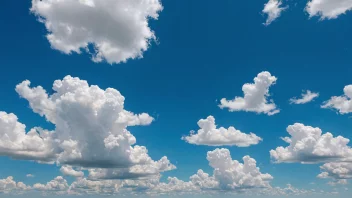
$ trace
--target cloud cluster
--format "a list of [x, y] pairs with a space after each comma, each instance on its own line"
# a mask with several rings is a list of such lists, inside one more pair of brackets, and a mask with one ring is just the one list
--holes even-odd
[[266, 3], [262, 12], [267, 15], [267, 19], [265, 23], [263, 24], [268, 25], [269, 25], [279, 17], [280, 17], [281, 13], [286, 9], [286, 7], [282, 7], [282, 1], [280, 0], [269, 0], [268, 3]]
[[[142, 57], [144, 51], [148, 49], [151, 41], [155, 40], [155, 34], [150, 28], [148, 22], [150, 18], [157, 20], [159, 12], [163, 9], [160, 0], [103, 0], [32, 0], [31, 12], [35, 14], [40, 22], [44, 23], [48, 33], [46, 36], [52, 48], [67, 54], [74, 52], [79, 54], [86, 51], [92, 55], [92, 61], [99, 62], [106, 60], [109, 64], [124, 62], [131, 59]], [[91, 48], [88, 46], [92, 44]]]
[[310, 17], [315, 16], [320, 16], [322, 20], [323, 19], [334, 19], [338, 17], [339, 15], [344, 14], [352, 9], [352, 1], [350, 0], [310, 0], [307, 4], [306, 11], [309, 13]]
[[270, 155], [274, 162], [279, 163], [291, 163], [295, 162], [306, 163], [315, 163], [337, 161], [348, 161], [352, 160], [352, 149], [348, 146], [349, 140], [341, 136], [333, 137], [332, 133], [327, 133], [323, 134], [321, 129], [303, 125], [304, 124], [296, 123], [287, 127], [287, 132], [292, 136], [290, 137], [281, 138], [290, 145], [286, 147], [279, 146], [274, 150], [270, 150]]
[[330, 162], [332, 163], [327, 163], [323, 165], [320, 167], [322, 172], [318, 176], [318, 178], [331, 178], [340, 182], [344, 183], [346, 179], [352, 179], [352, 163], [346, 162]]
[[290, 99], [290, 103], [297, 104], [304, 104], [308, 103], [312, 101], [316, 98], [319, 97], [319, 93], [315, 93], [310, 91], [311, 90], [307, 90], [306, 93], [302, 93], [301, 98], [297, 98], [295, 97]]
[[[117, 194], [122, 195], [143, 193], [144, 194], [155, 195], [176, 194], [174, 195], [188, 194], [217, 193], [226, 192], [233, 193], [246, 192], [247, 189], [271, 189], [270, 182], [273, 178], [270, 174], [265, 174], [261, 173], [254, 159], [247, 156], [243, 157], [243, 163], [233, 160], [228, 149], [216, 149], [207, 153], [207, 159], [210, 165], [213, 169], [213, 175], [209, 175], [202, 170], [198, 170], [198, 172], [190, 177], [189, 181], [183, 181], [175, 177], [169, 177], [165, 183], [160, 180], [161, 176], [156, 175], [142, 179], [126, 179], [114, 180], [110, 179], [98, 180], [91, 180], [88, 178], [78, 177], [70, 185], [61, 175], [45, 184], [35, 183], [32, 188], [28, 187], [21, 183], [16, 184], [10, 176], [7, 180], [0, 180], [0, 189], [3, 181], [12, 186], [25, 186], [25, 190], [33, 190], [42, 192], [44, 194], [65, 194], [78, 195], [91, 194], [110, 195]], [[62, 172], [71, 172], [72, 168], [64, 166], [67, 170]], [[10, 186], [5, 188], [9, 190]]]
[[16, 90], [22, 98], [27, 99], [33, 111], [44, 117], [55, 126], [55, 130], [51, 131], [35, 128], [26, 133], [24, 124], [20, 123], [15, 115], [0, 112], [0, 155], [12, 157], [12, 158], [56, 163], [60, 165], [70, 165], [62, 167], [61, 171], [66, 175], [83, 176], [82, 172], [78, 172], [69, 166], [87, 168], [94, 178], [98, 175], [95, 170], [106, 173], [104, 177], [114, 177], [106, 174], [118, 172], [120, 174], [138, 176], [157, 174], [161, 172], [175, 168], [166, 157], [156, 162], [149, 157], [147, 148], [136, 145], [136, 138], [127, 130], [128, 126], [149, 125], [154, 119], [145, 113], [137, 115], [124, 109], [125, 98], [115, 89], [111, 88], [104, 90], [94, 85], [90, 86], [87, 82], [67, 75], [63, 80], [56, 80], [53, 85], [54, 94], [50, 95], [40, 86], [32, 88], [28, 80], [24, 81], [16, 86]]
[[258, 144], [262, 139], [253, 133], [247, 134], [242, 132], [238, 130], [233, 127], [229, 127], [228, 129], [224, 128], [225, 127], [216, 128], [215, 119], [213, 116], [209, 116], [205, 119], [200, 119], [197, 124], [201, 128], [195, 134], [192, 130], [190, 135], [182, 137], [182, 139], [191, 144], [199, 145], [218, 146], [231, 146], [246, 147]]
[[245, 111], [250, 112], [263, 113], [268, 115], [272, 115], [276, 114], [280, 112], [273, 101], [268, 101], [269, 93], [269, 89], [272, 85], [276, 83], [277, 79], [276, 77], [271, 75], [269, 72], [265, 71], [258, 74], [254, 79], [254, 84], [247, 83], [243, 85], [242, 90], [244, 94], [244, 97], [236, 97], [232, 100], [228, 100], [224, 98], [220, 100], [221, 104], [218, 106], [221, 108], [227, 108], [231, 111]]
[[348, 85], [344, 87], [344, 95], [342, 96], [335, 96], [331, 97], [331, 99], [325, 102], [324, 103], [321, 107], [324, 108], [328, 108], [335, 109], [341, 114], [343, 114], [352, 113], [352, 85]]
[[10, 176], [5, 179], [0, 179], [0, 194], [5, 193], [5, 194], [14, 193], [16, 194], [21, 193], [27, 190], [32, 189], [30, 187], [26, 185], [22, 182], [18, 182], [14, 181], [13, 177]]

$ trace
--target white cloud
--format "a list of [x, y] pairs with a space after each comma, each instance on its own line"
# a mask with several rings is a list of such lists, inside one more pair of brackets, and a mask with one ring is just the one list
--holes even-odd
[[267, 19], [265, 23], [263, 24], [268, 25], [269, 25], [279, 17], [280, 17], [281, 13], [286, 9], [285, 7], [281, 7], [282, 5], [282, 1], [280, 0], [269, 0], [268, 3], [266, 3], [262, 12], [267, 15]]
[[213, 116], [209, 116], [205, 119], [199, 120], [197, 124], [201, 128], [195, 133], [191, 132], [189, 136], [182, 137], [182, 139], [191, 144], [201, 145], [216, 146], [233, 146], [246, 147], [258, 144], [262, 139], [256, 135], [252, 133], [246, 134], [238, 130], [233, 127], [229, 127], [228, 129], [224, 128], [225, 127], [216, 128], [215, 119]]
[[311, 90], [307, 90], [306, 93], [302, 93], [301, 98], [297, 98], [295, 97], [290, 99], [290, 103], [297, 104], [305, 104], [312, 101], [316, 98], [319, 97], [319, 93], [315, 93], [310, 91]]
[[352, 179], [352, 163], [350, 162], [330, 162], [320, 166], [320, 168], [322, 172], [317, 176], [318, 178], [327, 179], [329, 178], [333, 180], [328, 183], [328, 184], [333, 186], [338, 185], [345, 185], [349, 182], [346, 180]]
[[19, 122], [17, 116], [13, 114], [9, 114], [0, 111], [0, 155], [7, 156], [17, 159], [27, 159], [36, 160], [42, 162], [50, 162], [54, 160], [55, 156], [53, 152], [54, 149], [52, 145], [51, 133], [47, 131], [43, 130], [39, 128], [35, 128], [31, 129], [28, 133], [25, 130], [25, 125]]
[[331, 97], [331, 99], [325, 102], [324, 103], [321, 107], [324, 108], [329, 108], [338, 110], [340, 114], [343, 114], [352, 113], [352, 85], [348, 85], [344, 87], [344, 95], [342, 96], [335, 96]]
[[30, 187], [26, 185], [22, 182], [16, 182], [12, 176], [10, 176], [5, 179], [0, 179], [0, 194], [4, 193], [7, 194], [11, 193], [12, 194], [17, 194], [22, 193], [22, 192], [30, 189]]
[[210, 167], [214, 168], [213, 177], [219, 184], [219, 189], [240, 189], [245, 188], [264, 187], [268, 187], [270, 186], [269, 182], [274, 178], [269, 174], [262, 174], [259, 169], [256, 165], [256, 161], [248, 156], [243, 157], [244, 164], [232, 159], [229, 149], [216, 149], [213, 151], [208, 152], [207, 157]]
[[296, 123], [287, 127], [287, 132], [292, 136], [290, 137], [281, 138], [290, 145], [287, 147], [278, 147], [274, 150], [270, 150], [270, 155], [273, 160], [278, 163], [294, 163], [292, 162], [311, 163], [327, 162], [336, 161], [348, 161], [352, 160], [352, 149], [348, 146], [349, 140], [341, 136], [335, 137], [330, 133], [322, 134], [322, 130], [318, 128], [314, 128], [310, 126], [306, 126], [300, 123]]
[[88, 44], [94, 44], [94, 52], [89, 51], [92, 55], [92, 59], [97, 62], [105, 60], [110, 64], [124, 62], [130, 59], [142, 57], [144, 51], [148, 49], [151, 41], [155, 40], [155, 34], [150, 28], [148, 22], [150, 18], [157, 20], [159, 12], [163, 9], [160, 0], [103, 0], [105, 1], [95, 0], [32, 0], [31, 12], [35, 14], [40, 22], [44, 23], [48, 33], [46, 36], [52, 48], [67, 54], [75, 52], [79, 54], [88, 49]]
[[[67, 165], [86, 168], [111, 169], [121, 169], [117, 171], [126, 175], [131, 172], [124, 173], [123, 171], [134, 169], [140, 165], [147, 168], [137, 169], [140, 171], [147, 170], [148, 172], [143, 174], [154, 174], [175, 168], [165, 156], [158, 162], [153, 161], [148, 154], [148, 150], [142, 146], [135, 145], [136, 139], [126, 128], [139, 125], [148, 125], [153, 121], [152, 117], [145, 113], [137, 115], [124, 109], [124, 103], [125, 99], [116, 89], [110, 88], [103, 90], [94, 85], [90, 86], [86, 81], [67, 76], [62, 80], [55, 80], [53, 87], [54, 93], [49, 96], [41, 86], [30, 88], [30, 81], [24, 81], [15, 87], [20, 96], [27, 99], [33, 111], [43, 116], [50, 122], [55, 125], [55, 130], [51, 132], [36, 128], [26, 134], [24, 125], [17, 122], [17, 118], [14, 114], [0, 113], [0, 155], [8, 156], [13, 158], [20, 159], [34, 160], [41, 162], [55, 162], [60, 165]], [[62, 169], [67, 173], [67, 166]]]
[[322, 20], [323, 19], [334, 19], [338, 17], [339, 15], [344, 14], [352, 9], [352, 0], [311, 0], [307, 3], [306, 10], [309, 13], [310, 17], [316, 16], [320, 16]]
[[260, 113], [264, 113], [269, 115], [273, 115], [280, 112], [273, 101], [268, 101], [269, 93], [269, 87], [276, 83], [277, 79], [274, 75], [273, 77], [269, 72], [260, 72], [254, 79], [254, 84], [250, 84], [248, 83], [243, 85], [242, 90], [244, 93], [244, 97], [236, 97], [232, 100], [226, 100], [225, 98], [221, 99], [221, 104], [218, 106], [221, 108], [227, 108], [231, 111], [243, 111]]
[[33, 174], [27, 174], [26, 177], [30, 178], [35, 177]]
[[82, 177], [84, 176], [84, 172], [83, 171], [79, 171], [75, 170], [72, 166], [66, 165], [62, 166], [60, 169], [61, 173], [68, 176], [77, 177]]
[[54, 179], [50, 181], [46, 184], [42, 184], [38, 183], [34, 184], [33, 187], [36, 190], [46, 192], [52, 192], [57, 194], [61, 194], [66, 192], [67, 191], [69, 186], [67, 182], [63, 177], [59, 176]]

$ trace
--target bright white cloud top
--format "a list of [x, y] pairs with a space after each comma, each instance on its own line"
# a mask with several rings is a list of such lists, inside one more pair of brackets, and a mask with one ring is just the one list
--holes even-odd
[[197, 124], [201, 128], [195, 134], [192, 130], [190, 135], [182, 137], [182, 139], [191, 144], [199, 145], [218, 146], [231, 146], [246, 147], [258, 144], [262, 139], [253, 133], [247, 134], [240, 131], [231, 126], [227, 129], [223, 127], [217, 128], [215, 123], [215, 119], [213, 116], [209, 116], [205, 119], [199, 120]]
[[258, 74], [254, 79], [254, 84], [247, 83], [243, 85], [242, 90], [244, 94], [244, 97], [236, 97], [233, 100], [221, 99], [219, 107], [223, 109], [223, 108], [227, 108], [231, 111], [245, 111], [250, 112], [263, 113], [269, 115], [273, 115], [279, 113], [280, 111], [272, 100], [267, 101], [269, 96], [270, 96], [269, 92], [269, 88], [276, 83], [277, 79], [274, 75], [273, 77], [269, 72], [265, 71]]
[[348, 161], [352, 160], [352, 149], [347, 145], [350, 140], [341, 136], [333, 137], [332, 133], [327, 133], [323, 134], [321, 128], [315, 128], [298, 123], [296, 123], [287, 127], [287, 132], [292, 136], [290, 137], [281, 138], [290, 145], [286, 147], [279, 146], [274, 150], [270, 150], [270, 155], [273, 161], [277, 163], [293, 163], [297, 162], [302, 163], [314, 163], [340, 161]]
[[274, 21], [281, 16], [281, 14], [286, 8], [287, 7], [282, 7], [282, 1], [280, 0], [269, 0], [268, 3], [266, 3], [262, 12], [266, 15], [267, 15], [267, 19], [265, 23], [263, 24], [268, 25], [269, 25]]
[[331, 97], [331, 99], [325, 102], [324, 103], [321, 107], [324, 108], [336, 109], [340, 114], [344, 114], [351, 113], [352, 111], [352, 85], [348, 85], [344, 87], [344, 95], [342, 96], [335, 96]]
[[306, 93], [302, 93], [301, 96], [301, 98], [297, 98], [295, 97], [290, 99], [290, 103], [297, 104], [304, 104], [308, 103], [312, 101], [316, 98], [319, 97], [319, 93], [315, 93], [310, 91], [311, 90], [307, 90]]
[[0, 179], [0, 194], [4, 193], [5, 194], [18, 194], [23, 192], [24, 191], [29, 190], [32, 188], [26, 185], [22, 182], [16, 182], [12, 176], [10, 176], [5, 179]]
[[[143, 52], [147, 50], [151, 42], [156, 38], [154, 33], [150, 28], [148, 22], [149, 18], [158, 19], [158, 14], [163, 8], [159, 0], [103, 0], [32, 0], [32, 6], [31, 11], [37, 16], [39, 21], [45, 24], [48, 33], [46, 36], [52, 48], [67, 54], [74, 52], [79, 54], [86, 51], [92, 55], [92, 60], [96, 62], [100, 62], [104, 60], [111, 64], [116, 63], [125, 62], [129, 59], [142, 58]], [[89, 43], [93, 45], [94, 50], [88, 50]]]
[[350, 0], [311, 0], [307, 3], [306, 10], [309, 13], [310, 17], [315, 16], [320, 16], [322, 20], [323, 19], [334, 19], [341, 15], [346, 13], [352, 9], [352, 1]]
[[[166, 157], [156, 162], [149, 157], [146, 147], [136, 145], [136, 138], [128, 131], [127, 127], [142, 125], [149, 125], [154, 119], [146, 113], [135, 114], [124, 109], [125, 98], [116, 89], [110, 88], [104, 90], [94, 85], [90, 86], [87, 82], [67, 75], [63, 80], [56, 80], [53, 85], [54, 93], [49, 96], [41, 86], [32, 88], [29, 81], [24, 81], [16, 86], [16, 92], [28, 101], [33, 111], [43, 116], [50, 122], [55, 125], [55, 131], [48, 131], [38, 128], [31, 129], [29, 133], [26, 133], [24, 124], [19, 123], [15, 115], [0, 112], [0, 155], [7, 156], [12, 158], [56, 163], [62, 165], [68, 165], [87, 168], [93, 173], [95, 168], [113, 172], [117, 170], [121, 174], [136, 177], [154, 174], [175, 168]], [[64, 166], [61, 170], [69, 175], [77, 175], [82, 173], [76, 173]]]

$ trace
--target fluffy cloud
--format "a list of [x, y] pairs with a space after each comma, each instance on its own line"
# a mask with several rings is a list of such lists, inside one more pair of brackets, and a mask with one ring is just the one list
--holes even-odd
[[0, 111], [0, 155], [7, 156], [17, 159], [27, 159], [36, 160], [42, 162], [52, 162], [56, 155], [52, 152], [55, 150], [52, 145], [52, 135], [50, 132], [43, 130], [39, 128], [35, 128], [31, 129], [28, 133], [25, 130], [25, 125], [19, 122], [17, 116], [13, 114], [9, 114]]
[[[0, 112], [0, 155], [8, 156], [13, 158], [20, 159], [34, 160], [41, 162], [55, 162], [60, 165], [67, 165], [86, 168], [106, 169], [102, 172], [110, 172], [107, 169], [117, 169], [120, 174], [130, 174], [131, 172], [124, 173], [123, 171], [138, 170], [141, 176], [143, 170], [148, 172], [142, 174], [154, 174], [175, 168], [166, 157], [156, 162], [151, 159], [148, 154], [148, 150], [142, 146], [135, 145], [136, 139], [127, 129], [128, 127], [142, 125], [148, 125], [153, 121], [152, 117], [145, 113], [137, 115], [124, 109], [124, 103], [125, 99], [117, 90], [110, 88], [103, 90], [94, 85], [90, 86], [87, 82], [67, 75], [63, 80], [56, 80], [53, 85], [54, 94], [50, 95], [40, 86], [32, 88], [29, 81], [24, 81], [16, 86], [16, 90], [22, 98], [28, 100], [29, 104], [33, 111], [44, 117], [50, 122], [55, 125], [55, 130], [50, 132], [42, 129], [36, 128], [26, 133], [25, 126], [17, 121], [17, 117], [13, 114], [8, 114], [4, 112]], [[62, 168], [64, 174], [77, 176], [82, 174], [71, 169], [66, 166]], [[139, 169], [135, 167], [144, 167]]]
[[27, 174], [26, 177], [31, 178], [36, 176], [32, 174]]
[[185, 136], [181, 138], [191, 144], [201, 145], [216, 146], [222, 146], [226, 145], [230, 146], [249, 147], [247, 146], [258, 144], [262, 139], [256, 135], [252, 133], [246, 134], [238, 130], [233, 127], [229, 127], [228, 129], [221, 127], [217, 129], [215, 123], [215, 119], [213, 116], [209, 116], [205, 119], [200, 119], [197, 124], [201, 128], [195, 133], [191, 132], [190, 136]]
[[38, 183], [34, 184], [33, 187], [36, 190], [46, 192], [51, 192], [59, 194], [65, 193], [67, 190], [69, 186], [67, 182], [63, 177], [59, 176], [54, 179], [50, 181], [46, 184], [42, 184]]
[[334, 180], [335, 181], [330, 184], [345, 184], [347, 183], [347, 179], [352, 179], [352, 163], [348, 162], [330, 162], [332, 163], [327, 163], [321, 166], [320, 168], [322, 172], [316, 177], [325, 179], [330, 178]]
[[269, 0], [268, 3], [266, 3], [262, 12], [267, 15], [267, 19], [265, 23], [263, 24], [268, 25], [269, 25], [281, 15], [282, 11], [283, 11], [287, 8], [283, 7], [281, 7], [282, 5], [282, 1], [280, 0]]
[[[35, 14], [40, 22], [44, 23], [48, 33], [46, 36], [52, 48], [67, 54], [74, 52], [79, 54], [86, 51], [92, 55], [92, 60], [98, 62], [105, 60], [110, 64], [124, 62], [129, 59], [142, 57], [143, 52], [147, 50], [150, 44], [155, 38], [155, 34], [150, 28], [148, 22], [150, 18], [157, 20], [159, 12], [163, 9], [160, 0], [107, 0], [103, 1], [97, 0], [32, 0], [31, 12]], [[89, 44], [93, 45], [93, 50], [88, 48]]]
[[315, 93], [310, 91], [311, 90], [307, 90], [306, 93], [302, 93], [301, 98], [297, 98], [295, 97], [290, 99], [290, 103], [297, 104], [305, 104], [312, 101], [316, 98], [319, 97], [319, 93]]
[[260, 72], [254, 79], [254, 84], [250, 84], [248, 83], [243, 85], [242, 90], [244, 93], [244, 97], [236, 97], [232, 100], [226, 100], [225, 98], [221, 99], [220, 108], [227, 108], [231, 111], [243, 111], [260, 113], [264, 113], [269, 115], [273, 115], [280, 112], [273, 101], [268, 101], [269, 93], [269, 87], [276, 83], [277, 79], [274, 75], [273, 77], [269, 72]]
[[10, 176], [5, 179], [0, 179], [0, 194], [2, 193], [9, 194], [7, 193], [12, 193], [17, 194], [15, 193], [20, 193], [22, 192], [30, 189], [30, 187], [26, 185], [22, 182], [18, 182], [14, 181], [13, 177]]
[[62, 166], [60, 169], [61, 173], [68, 176], [77, 177], [82, 177], [84, 176], [84, 172], [83, 171], [79, 171], [75, 170], [72, 166], [64, 165], [66, 166]]
[[336, 109], [340, 114], [344, 114], [351, 113], [352, 111], [352, 85], [347, 85], [349, 86], [345, 86], [343, 92], [344, 90], [344, 95], [342, 96], [335, 96], [331, 97], [331, 99], [325, 102], [324, 103], [321, 107], [323, 108], [327, 108]]
[[338, 17], [339, 15], [344, 14], [352, 9], [352, 1], [350, 0], [311, 0], [307, 3], [306, 10], [309, 13], [310, 17], [315, 16], [320, 16], [322, 20], [323, 19], [333, 19]]
[[274, 150], [270, 150], [270, 155], [273, 160], [278, 163], [294, 163], [292, 162], [311, 163], [327, 162], [336, 161], [348, 161], [352, 160], [352, 149], [348, 146], [349, 140], [341, 136], [335, 137], [330, 133], [322, 134], [322, 130], [318, 128], [314, 128], [310, 126], [306, 126], [300, 123], [296, 123], [287, 127], [287, 132], [292, 136], [290, 137], [281, 138], [290, 145], [286, 147], [279, 147]]

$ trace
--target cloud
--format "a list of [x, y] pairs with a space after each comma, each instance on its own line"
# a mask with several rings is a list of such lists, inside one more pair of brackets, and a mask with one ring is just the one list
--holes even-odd
[[267, 15], [267, 19], [265, 23], [263, 24], [268, 25], [269, 25], [279, 17], [280, 17], [281, 13], [287, 8], [285, 7], [281, 7], [282, 5], [282, 1], [280, 0], [269, 0], [268, 3], [266, 3], [262, 12]]
[[243, 85], [242, 90], [244, 93], [244, 97], [236, 97], [232, 100], [226, 100], [225, 98], [221, 99], [221, 104], [218, 106], [221, 108], [227, 108], [231, 111], [245, 111], [250, 112], [263, 113], [269, 115], [273, 115], [280, 112], [273, 101], [268, 101], [269, 93], [269, 87], [276, 83], [277, 79], [276, 77], [271, 75], [270, 73], [265, 71], [258, 74], [254, 79], [254, 84], [250, 84], [248, 83]]
[[159, 173], [176, 169], [175, 165], [171, 164], [167, 157], [163, 157], [158, 161], [154, 161], [148, 164], [144, 165], [135, 165], [129, 168], [122, 168], [116, 169], [112, 168], [108, 169], [89, 169], [89, 179], [97, 180], [100, 179], [131, 179], [135, 178], [146, 177], [154, 175], [156, 175]]
[[[148, 49], [150, 42], [156, 39], [154, 32], [149, 26], [148, 19], [153, 19], [157, 20], [159, 15], [163, 8], [159, 0], [107, 0], [103, 1], [97, 0], [32, 0], [32, 6], [30, 10], [38, 17], [38, 21], [44, 24], [48, 32], [46, 37], [50, 43], [52, 48], [60, 51], [66, 54], [70, 54], [73, 52], [80, 54], [85, 51], [92, 55], [92, 60], [96, 62], [100, 62], [104, 60], [111, 64], [116, 63], [125, 62], [129, 59], [133, 59], [142, 57], [144, 51]], [[91, 43], [93, 45], [92, 49], [87, 49]]]
[[[159, 174], [158, 170], [163, 171], [171, 167], [175, 168], [165, 156], [158, 162], [153, 161], [148, 154], [148, 150], [143, 146], [136, 145], [136, 139], [126, 128], [141, 125], [149, 125], [154, 119], [146, 113], [139, 114], [135, 114], [124, 109], [124, 103], [125, 99], [117, 89], [109, 88], [104, 90], [95, 85], [90, 86], [87, 82], [78, 78], [74, 78], [70, 76], [66, 76], [63, 80], [56, 80], [53, 85], [54, 94], [50, 95], [40, 86], [34, 88], [30, 87], [30, 81], [26, 80], [16, 86], [16, 90], [22, 98], [28, 100], [29, 104], [33, 111], [44, 117], [50, 122], [55, 125], [55, 130], [51, 131], [35, 128], [26, 134], [25, 126], [17, 121], [17, 117], [13, 114], [8, 114], [4, 112], [0, 112], [0, 155], [7, 156], [17, 159], [21, 159], [32, 160], [42, 162], [55, 162], [59, 165], [68, 165], [76, 167], [104, 169], [120, 169], [119, 172], [132, 169], [138, 165], [142, 165], [146, 167], [154, 167], [153, 171], [147, 173]], [[61, 169], [69, 175], [78, 175], [71, 170], [66, 166]], [[168, 168], [163, 167], [165, 162], [168, 162]]]
[[341, 136], [334, 137], [331, 133], [322, 134], [322, 130], [319, 128], [315, 128], [298, 123], [296, 123], [287, 127], [287, 132], [292, 136], [290, 137], [281, 138], [290, 145], [286, 147], [279, 146], [274, 150], [270, 150], [270, 155], [274, 162], [279, 163], [292, 163], [296, 162], [305, 163], [318, 163], [322, 162], [343, 161], [348, 161], [352, 160], [352, 149], [348, 146], [349, 140]]
[[22, 182], [16, 182], [12, 176], [10, 176], [5, 179], [0, 179], [0, 194], [4, 193], [7, 194], [11, 193], [12, 194], [18, 194], [22, 193], [22, 192], [30, 189], [30, 187], [26, 185]]
[[324, 104], [320, 107], [325, 108], [336, 109], [340, 114], [344, 114], [351, 113], [352, 111], [352, 85], [348, 85], [344, 87], [344, 95], [342, 96], [334, 96], [329, 100], [324, 102]]
[[310, 91], [311, 90], [307, 90], [306, 93], [302, 93], [301, 98], [297, 98], [295, 97], [290, 99], [290, 103], [297, 104], [305, 104], [312, 101], [316, 98], [319, 97], [319, 93], [315, 93]]
[[65, 193], [68, 189], [69, 186], [67, 182], [62, 176], [59, 176], [54, 179], [50, 181], [46, 184], [43, 184], [37, 183], [33, 185], [33, 189], [40, 191], [47, 192], [52, 192], [56, 194], [61, 194]]
[[31, 129], [28, 133], [25, 130], [25, 125], [19, 122], [17, 116], [11, 113], [9, 114], [0, 111], [0, 155], [4, 156], [8, 156], [15, 159], [28, 159], [35, 160], [41, 162], [52, 162], [56, 155], [52, 152], [55, 150], [52, 145], [52, 134], [45, 130], [39, 128], [35, 128]]
[[78, 171], [74, 170], [72, 166], [64, 165], [66, 166], [62, 166], [60, 169], [61, 173], [68, 176], [77, 177], [82, 177], [84, 176], [84, 172], [82, 171]]
[[233, 127], [229, 127], [228, 129], [221, 127], [217, 129], [215, 123], [215, 119], [213, 116], [209, 116], [205, 119], [200, 119], [197, 124], [201, 128], [195, 133], [191, 132], [189, 136], [182, 137], [182, 139], [191, 144], [201, 145], [216, 146], [233, 146], [246, 147], [258, 144], [262, 139], [256, 135], [252, 133], [246, 134], [238, 130]]
[[35, 175], [31, 174], [27, 174], [26, 177], [31, 178], [35, 177]]
[[320, 168], [322, 172], [317, 176], [318, 178], [327, 179], [329, 178], [333, 180], [334, 181], [330, 181], [328, 184], [333, 186], [338, 185], [345, 185], [349, 182], [346, 180], [352, 179], [352, 163], [348, 162], [330, 162], [320, 166]]
[[311, 0], [307, 3], [306, 10], [310, 16], [311, 17], [315, 16], [319, 16], [322, 19], [334, 19], [338, 17], [339, 15], [344, 14], [352, 9], [352, 1], [350, 0]]

